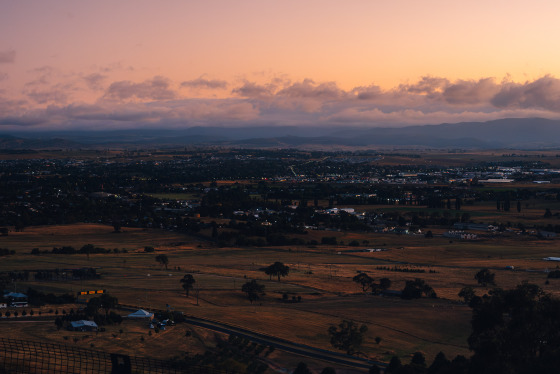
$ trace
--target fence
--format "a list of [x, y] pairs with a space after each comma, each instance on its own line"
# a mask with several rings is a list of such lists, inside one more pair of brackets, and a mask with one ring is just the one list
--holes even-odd
[[228, 372], [200, 366], [187, 366], [183, 364], [143, 357], [136, 357], [110, 353], [53, 343], [48, 343], [0, 338], [0, 374], [9, 373], [41, 374], [62, 373], [72, 373], [79, 374], [86, 373], [99, 374], [103, 373], [120, 374], [142, 374], [146, 373], [169, 374], [189, 373], [196, 374], [228, 374]]

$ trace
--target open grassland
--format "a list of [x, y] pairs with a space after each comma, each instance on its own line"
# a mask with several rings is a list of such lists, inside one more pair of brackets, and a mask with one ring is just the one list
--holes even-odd
[[[209, 243], [183, 234], [153, 229], [148, 230], [125, 228], [123, 233], [112, 233], [112, 227], [88, 224], [66, 226], [32, 227], [0, 238], [0, 247], [16, 250], [16, 255], [0, 257], [0, 272], [46, 269], [95, 267], [102, 278], [96, 280], [55, 282], [18, 282], [12, 286], [18, 291], [25, 292], [29, 286], [45, 292], [60, 293], [104, 289], [124, 304], [163, 309], [168, 305], [189, 315], [203, 317], [320, 348], [331, 349], [327, 334], [328, 327], [348, 318], [369, 327], [363, 350], [369, 357], [387, 360], [394, 354], [405, 356], [416, 351], [425, 352], [430, 361], [439, 350], [449, 355], [469, 354], [466, 341], [470, 328], [470, 309], [459, 302], [458, 291], [465, 286], [474, 286], [479, 296], [488, 290], [475, 285], [474, 275], [480, 268], [489, 267], [495, 272], [498, 287], [510, 288], [524, 281], [535, 283], [559, 297], [558, 280], [553, 279], [546, 286], [544, 269], [553, 269], [557, 263], [542, 261], [543, 257], [560, 256], [558, 241], [517, 236], [490, 238], [469, 242], [436, 237], [428, 239], [421, 235], [331, 233], [348, 244], [351, 240], [369, 240], [368, 248], [387, 248], [384, 252], [351, 252], [355, 247], [321, 245], [257, 248], [218, 248]], [[109, 351], [158, 357], [172, 357], [186, 351], [201, 352], [214, 333], [182, 325], [149, 336], [145, 323], [125, 321], [121, 326], [110, 326], [104, 334], [57, 331], [53, 322], [19, 323], [15, 325], [4, 320], [0, 325], [0, 335], [26, 339], [71, 342]], [[365, 272], [377, 280], [385, 276], [393, 281], [392, 289], [401, 290], [408, 279], [421, 278], [434, 288], [440, 299], [403, 300], [364, 294], [352, 279], [359, 271]], [[113, 250], [108, 254], [76, 255], [29, 254], [34, 247], [42, 251], [62, 246], [80, 247], [89, 244]], [[264, 299], [251, 305], [241, 290], [241, 286], [251, 278], [266, 286]], [[261, 269], [276, 261], [281, 261], [290, 267], [289, 276], [278, 281], [265, 275]], [[180, 280], [186, 272], [192, 273], [197, 282], [189, 297], [185, 296]], [[155, 255], [164, 253], [169, 257], [168, 270], [155, 261]], [[331, 232], [312, 231], [306, 238], [330, 236]], [[283, 293], [289, 298], [301, 296], [302, 302], [282, 302]], [[144, 253], [144, 246], [155, 246], [156, 253]], [[394, 269], [424, 270], [424, 273], [405, 272]], [[193, 334], [185, 338], [186, 328]], [[382, 339], [380, 344], [374, 343], [377, 336]], [[514, 266], [515, 270], [506, 270], [505, 266]]]

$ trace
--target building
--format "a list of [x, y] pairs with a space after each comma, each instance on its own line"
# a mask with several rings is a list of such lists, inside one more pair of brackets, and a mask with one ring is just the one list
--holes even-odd
[[139, 310], [135, 312], [128, 315], [127, 314], [127, 318], [138, 318], [153, 319], [154, 315], [155, 314], [146, 311], [142, 309], [139, 309]]
[[81, 320], [77, 321], [73, 321], [71, 322], [69, 327], [67, 328], [71, 331], [97, 331], [98, 327], [98, 326], [95, 322], [91, 321], [84, 320]]
[[14, 292], [10, 292], [3, 295], [3, 298], [8, 301], [9, 306], [12, 307], [27, 307], [28, 305], [28, 300], [27, 295], [20, 293]]

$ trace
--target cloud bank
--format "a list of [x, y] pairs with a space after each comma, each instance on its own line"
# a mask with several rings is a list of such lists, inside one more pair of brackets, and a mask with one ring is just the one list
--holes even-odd
[[[402, 84], [387, 91], [374, 84], [344, 90], [335, 82], [316, 82], [310, 78], [292, 82], [287, 78], [256, 81], [245, 79], [230, 82], [202, 77], [175, 82], [164, 76], [158, 75], [141, 81], [127, 80], [111, 81], [108, 72], [101, 70], [62, 78], [46, 66], [34, 71], [35, 76], [21, 89], [21, 97], [16, 100], [5, 91], [0, 91], [0, 130], [25, 129], [107, 129], [130, 128], [175, 128], [197, 126], [305, 125], [310, 126], [399, 126], [487, 120], [516, 117], [529, 117], [560, 118], [560, 79], [549, 75], [523, 83], [486, 77], [475, 80], [452, 80], [442, 77], [425, 76], [413, 83]], [[15, 58], [5, 53], [0, 58], [7, 60]], [[206, 96], [193, 96], [192, 92], [203, 92]]]
[[0, 51], [0, 63], [13, 63], [15, 62], [16, 52], [15, 50], [7, 50], [5, 51]]

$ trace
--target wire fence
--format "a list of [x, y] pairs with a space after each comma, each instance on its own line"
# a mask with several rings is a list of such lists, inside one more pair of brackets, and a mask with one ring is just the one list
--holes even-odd
[[233, 374], [227, 371], [217, 370], [209, 367], [188, 365], [181, 363], [142, 357], [138, 357], [116, 354], [59, 344], [0, 338], [0, 374], [22, 373], [29, 374], [74, 373], [79, 374], [83, 373], [139, 374], [149, 373], [174, 374], [184, 373], [201, 374]]

